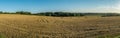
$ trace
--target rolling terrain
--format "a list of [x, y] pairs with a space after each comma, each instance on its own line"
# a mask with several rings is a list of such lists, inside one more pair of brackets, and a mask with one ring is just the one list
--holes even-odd
[[120, 33], [120, 18], [119, 16], [111, 17], [105, 17], [95, 16], [91, 16], [75, 17], [58, 17], [42, 16], [26, 15], [10, 14], [0, 14], [0, 36], [4, 38], [103, 38], [101, 37], [105, 38], [102, 36], [112, 37], [114, 35], [119, 35]]

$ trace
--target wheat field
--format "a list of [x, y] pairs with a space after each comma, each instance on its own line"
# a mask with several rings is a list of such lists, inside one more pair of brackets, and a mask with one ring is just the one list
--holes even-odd
[[102, 36], [105, 36], [110, 35], [108, 36], [115, 35], [119, 35], [120, 33], [120, 18], [119, 16], [113, 17], [108, 17], [92, 16], [76, 17], [58, 17], [42, 16], [26, 15], [9, 14], [8, 14], [0, 14], [0, 36], [4, 38], [98, 38]]

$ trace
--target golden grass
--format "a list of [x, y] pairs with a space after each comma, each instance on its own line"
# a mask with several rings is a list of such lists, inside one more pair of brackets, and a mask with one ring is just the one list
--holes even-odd
[[97, 36], [106, 35], [112, 34], [116, 34], [120, 33], [120, 17], [105, 17], [93, 16], [77, 17], [53, 17], [41, 16], [25, 15], [8, 14], [7, 14], [0, 14], [0, 33], [4, 34], [6, 37], [7, 38], [96, 38]]

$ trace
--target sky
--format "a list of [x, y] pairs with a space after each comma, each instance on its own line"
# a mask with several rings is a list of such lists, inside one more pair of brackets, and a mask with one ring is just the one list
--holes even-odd
[[120, 13], [120, 0], [0, 0], [0, 11], [12, 12], [19, 11], [29, 11], [34, 13], [39, 12], [54, 12], [58, 11], [69, 12], [116, 12]]

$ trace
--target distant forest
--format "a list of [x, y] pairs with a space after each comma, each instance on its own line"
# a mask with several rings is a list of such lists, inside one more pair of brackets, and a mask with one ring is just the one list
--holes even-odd
[[90, 16], [88, 15], [93, 16], [91, 15], [104, 17], [115, 16], [120, 16], [120, 14], [118, 13], [81, 13], [69, 12], [46, 12], [34, 13], [29, 12], [25, 11], [18, 11], [13, 13], [9, 12], [4, 12], [0, 11], [0, 14], [19, 14], [32, 15], [45, 16], [49, 16], [62, 17], [69, 17], [73, 16], [71, 17], [76, 16]]

